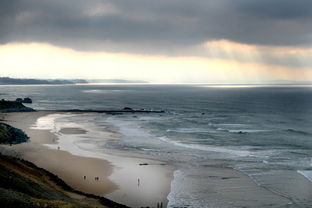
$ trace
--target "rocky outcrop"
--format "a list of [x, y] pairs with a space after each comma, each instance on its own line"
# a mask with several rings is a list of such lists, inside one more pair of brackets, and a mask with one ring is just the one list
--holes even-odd
[[30, 112], [35, 111], [34, 109], [27, 107], [22, 104], [22, 102], [14, 101], [8, 101], [3, 99], [1, 100], [0, 101], [0, 112]]
[[128, 111], [133, 111], [133, 109], [129, 107], [124, 107], [123, 110]]
[[32, 103], [32, 99], [28, 97], [27, 97], [23, 99], [22, 98], [18, 98], [17, 97], [16, 102], [25, 103], [31, 104]]

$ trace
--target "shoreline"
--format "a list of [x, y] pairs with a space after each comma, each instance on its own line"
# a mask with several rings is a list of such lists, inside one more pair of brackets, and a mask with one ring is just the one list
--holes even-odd
[[[126, 153], [121, 156], [115, 155], [104, 155], [99, 158], [89, 157], [80, 153], [76, 154], [72, 152], [57, 148], [56, 142], [60, 139], [49, 130], [32, 129], [31, 126], [35, 124], [38, 118], [52, 114], [66, 114], [65, 112], [53, 111], [38, 111], [34, 112], [2, 113], [0, 117], [7, 123], [26, 132], [30, 139], [29, 143], [20, 144], [4, 148], [17, 152], [22, 158], [31, 162], [57, 175], [69, 185], [75, 189], [83, 192], [98, 195], [128, 206], [136, 207], [149, 206], [156, 206], [158, 202], [163, 204], [165, 208], [168, 202], [167, 197], [170, 191], [170, 187], [173, 176], [173, 167], [167, 165], [163, 165], [162, 161], [151, 159], [142, 155], [138, 158]], [[85, 133], [83, 129], [68, 128], [64, 128], [60, 130], [67, 136], [75, 136], [75, 134], [81, 134]], [[151, 165], [140, 166], [139, 163], [147, 163]], [[70, 112], [70, 114], [79, 114], [83, 112]]]
[[[162, 202], [165, 208], [168, 203], [168, 199], [173, 200], [183, 198], [184, 191], [183, 186], [193, 184], [186, 175], [179, 175], [185, 166], [175, 166], [175, 168], [165, 162], [147, 156], [126, 152], [110, 155], [111, 151], [101, 154], [86, 152], [82, 149], [66, 148], [66, 146], [74, 144], [71, 140], [76, 138], [77, 135], [88, 135], [87, 131], [78, 127], [63, 126], [56, 132], [64, 132], [58, 137], [50, 130], [34, 129], [30, 127], [36, 123], [37, 119], [48, 115], [61, 116], [82, 113], [61, 113], [58, 111], [39, 111], [37, 112], [0, 114], [0, 119], [4, 119], [9, 124], [25, 131], [30, 136], [30, 142], [16, 145], [6, 148], [15, 151], [20, 154], [22, 158], [32, 162], [38, 166], [48, 170], [62, 178], [66, 183], [77, 190], [93, 194], [107, 198], [118, 203], [133, 207], [156, 207], [158, 202]], [[258, 207], [275, 206], [286, 206], [294, 203], [290, 199], [256, 184], [254, 180], [241, 171], [220, 165], [217, 161], [209, 160], [209, 164], [205, 170], [193, 169], [193, 166], [188, 168], [188, 174], [197, 175], [206, 179], [201, 185], [208, 187], [204, 196], [203, 196], [207, 205], [222, 207], [235, 206], [241, 207], [246, 206]], [[103, 137], [110, 138], [110, 133], [104, 130]], [[169, 206], [174, 207], [179, 205], [174, 202]], [[139, 165], [147, 162], [150, 165]], [[93, 180], [97, 177], [101, 180]], [[140, 181], [138, 186], [138, 177]], [[186, 204], [181, 204], [182, 207]], [[298, 182], [302, 183], [304, 180]]]

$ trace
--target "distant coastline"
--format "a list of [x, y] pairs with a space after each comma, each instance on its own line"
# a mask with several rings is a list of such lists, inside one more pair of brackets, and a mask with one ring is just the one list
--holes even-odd
[[0, 77], [0, 85], [49, 85], [68, 84], [78, 84], [97, 83], [147, 83], [149, 82], [138, 80], [132, 80], [112, 79], [92, 79], [88, 80], [84, 79], [36, 79], [20, 78]]
[[74, 80], [63, 80], [57, 79], [53, 80], [43, 79], [24, 79], [5, 77], [0, 77], [0, 85], [31, 85], [50, 84], [70, 84], [85, 83], [89, 83], [85, 80], [80, 79]]

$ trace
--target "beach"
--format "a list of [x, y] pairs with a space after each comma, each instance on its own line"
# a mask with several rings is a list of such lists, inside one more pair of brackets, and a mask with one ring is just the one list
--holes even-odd
[[[7, 151], [14, 151], [19, 157], [32, 162], [38, 166], [47, 170], [58, 176], [74, 189], [87, 193], [103, 196], [119, 203], [132, 207], [157, 206], [157, 202], [165, 207], [168, 202], [167, 197], [170, 191], [170, 185], [173, 175], [173, 167], [168, 165], [161, 161], [155, 160], [149, 157], [144, 158], [137, 155], [103, 155], [97, 158], [93, 157], [79, 156], [79, 153], [75, 154], [62, 150], [57, 143], [59, 138], [49, 130], [43, 130], [31, 128], [35, 125], [38, 118], [46, 116], [56, 112], [40, 111], [39, 112], [11, 113], [1, 114], [1, 119], [7, 123], [23, 130], [30, 138], [30, 142], [11, 146], [4, 146]], [[64, 128], [60, 130], [64, 135], [73, 135], [86, 133], [83, 129], [75, 128]]]
[[[122, 204], [132, 207], [140, 207], [147, 206], [154, 207], [161, 204], [166, 207], [169, 199], [179, 207], [179, 202], [174, 201], [175, 198], [184, 198], [186, 188], [196, 185], [196, 181], [189, 181], [187, 175], [183, 175], [178, 171], [174, 171], [174, 167], [162, 161], [153, 159], [149, 156], [128, 153], [92, 155], [81, 150], [70, 149], [70, 151], [64, 151], [63, 148], [67, 150], [69, 145], [75, 145], [69, 138], [75, 138], [75, 135], [84, 135], [86, 131], [77, 127], [64, 127], [59, 130], [66, 137], [58, 137], [49, 130], [38, 129], [34, 128], [38, 119], [47, 118], [55, 116], [67, 116], [69, 113], [64, 113], [45, 111], [38, 112], [16, 113], [1, 114], [1, 119], [12, 125], [25, 131], [30, 137], [30, 141], [27, 143], [4, 147], [9, 151], [13, 152], [20, 157], [33, 163], [53, 173], [62, 179], [73, 188], [83, 192], [105, 197]], [[207, 161], [210, 166], [203, 171], [195, 168], [188, 170], [188, 174], [202, 178], [202, 185], [209, 187], [204, 194], [206, 207], [214, 206], [221, 207], [237, 207], [250, 206], [257, 207], [286, 206], [292, 204], [291, 200], [279, 193], [275, 193], [258, 185], [247, 176], [238, 171], [226, 167], [222, 167], [216, 160]], [[302, 181], [298, 180], [296, 181], [304, 185], [304, 179], [302, 176]], [[188, 203], [187, 201], [182, 201], [181, 207]], [[103, 134], [109, 136], [109, 131]], [[309, 190], [311, 186], [306, 185]], [[174, 191], [169, 189], [174, 187]], [[173, 173], [175, 179], [173, 182]]]

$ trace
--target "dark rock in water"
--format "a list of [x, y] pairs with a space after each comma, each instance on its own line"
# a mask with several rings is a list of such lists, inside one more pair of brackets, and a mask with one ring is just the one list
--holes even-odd
[[133, 109], [129, 107], [124, 107], [123, 110], [129, 111], [133, 111]]
[[28, 104], [32, 103], [32, 100], [28, 97], [27, 97], [23, 99], [22, 98], [18, 98], [14, 101], [18, 102], [23, 103], [28, 103]]
[[0, 144], [16, 144], [20, 143], [27, 142], [29, 138], [22, 130], [15, 128], [9, 125], [4, 123], [0, 123]]
[[114, 115], [120, 115], [124, 113], [165, 113], [165, 111], [161, 110], [137, 110], [130, 108], [123, 108], [125, 109], [117, 110], [94, 110], [90, 109], [86, 110], [73, 109], [65, 110], [58, 110], [58, 112], [76, 112], [95, 113], [104, 113]]
[[16, 102], [23, 102], [23, 99], [22, 98], [18, 98], [17, 97]]
[[109, 112], [106, 114], [113, 115], [122, 115], [122, 113], [116, 112]]
[[148, 165], [148, 163], [141, 163], [138, 165], [143, 166]]
[[3, 100], [3, 98], [0, 102], [0, 112], [31, 112], [35, 111], [34, 109], [24, 106], [21, 102], [15, 101], [11, 101]]
[[23, 99], [22, 103], [30, 103], [28, 104], [32, 103], [32, 101], [29, 97], [27, 97]]

